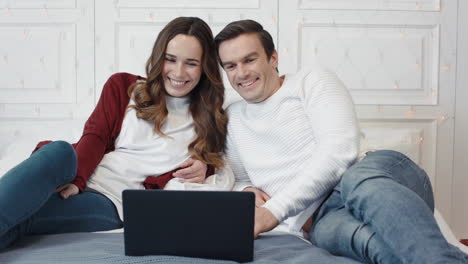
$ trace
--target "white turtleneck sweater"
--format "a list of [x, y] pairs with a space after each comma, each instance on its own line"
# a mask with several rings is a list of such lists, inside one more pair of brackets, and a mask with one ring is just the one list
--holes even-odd
[[304, 70], [294, 75], [286, 75], [283, 84], [272, 96], [260, 103], [249, 104], [242, 100], [229, 106], [228, 111], [230, 119], [228, 127], [227, 158], [233, 170], [236, 180], [234, 190], [242, 190], [250, 185], [256, 187], [267, 193], [271, 198], [263, 206], [272, 212], [281, 225], [274, 230], [287, 232], [302, 236], [302, 226], [339, 181], [343, 172], [356, 161], [358, 154], [359, 137], [357, 121], [352, 100], [347, 90], [334, 74], [320, 70]]
[[[168, 115], [161, 129], [167, 137], [162, 137], [154, 132], [154, 124], [143, 119], [137, 118], [135, 109], [127, 109], [120, 133], [115, 142], [115, 150], [106, 154], [101, 161], [88, 181], [88, 186], [104, 195], [112, 201], [116, 207], [120, 217], [123, 221], [122, 206], [122, 191], [126, 189], [144, 189], [143, 183], [147, 176], [157, 176], [176, 169], [191, 156], [188, 151], [188, 146], [193, 140], [195, 136], [192, 117], [189, 111], [189, 101], [188, 97], [181, 98], [166, 96]], [[205, 184], [181, 183], [174, 180], [169, 181], [165, 189], [192, 190], [231, 190], [234, 178], [228, 165], [226, 167], [211, 177], [206, 179]], [[135, 101], [131, 100], [129, 105], [133, 105]]]

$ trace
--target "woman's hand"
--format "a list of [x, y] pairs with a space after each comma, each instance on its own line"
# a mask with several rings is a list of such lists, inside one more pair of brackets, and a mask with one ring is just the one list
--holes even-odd
[[56, 189], [54, 192], [59, 192], [61, 197], [64, 199], [66, 199], [79, 193], [79, 189], [75, 184], [69, 183], [70, 184], [66, 184]]
[[203, 183], [206, 177], [207, 167], [207, 166], [204, 162], [190, 158], [180, 165], [181, 169], [177, 170], [173, 175], [173, 176], [178, 178], [182, 178], [184, 179], [179, 179], [179, 182], [202, 183]]

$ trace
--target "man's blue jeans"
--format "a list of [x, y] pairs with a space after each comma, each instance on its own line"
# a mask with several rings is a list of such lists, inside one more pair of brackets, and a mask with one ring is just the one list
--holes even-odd
[[74, 232], [100, 231], [121, 228], [123, 224], [113, 203], [106, 197], [100, 194], [86, 191], [66, 199], [61, 199], [58, 193], [53, 193], [56, 188], [72, 181], [76, 174], [77, 164], [76, 153], [70, 144], [62, 141], [56, 141], [42, 147], [27, 159], [5, 174], [0, 180], [0, 249], [6, 248], [24, 235], [47, 234]]
[[312, 242], [318, 246], [327, 250], [333, 254], [345, 256], [367, 263], [468, 263], [468, 256], [447, 242], [443, 236], [433, 216], [434, 204], [432, 188], [427, 174], [406, 156], [398, 152], [387, 150], [368, 152], [365, 158], [351, 167], [344, 173], [341, 181], [325, 201], [315, 216], [314, 224], [309, 234]]

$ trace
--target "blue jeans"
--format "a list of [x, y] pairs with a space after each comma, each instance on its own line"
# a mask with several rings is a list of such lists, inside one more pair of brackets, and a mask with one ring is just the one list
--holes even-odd
[[333, 254], [345, 256], [367, 263], [468, 263], [468, 256], [447, 242], [441, 232], [433, 215], [434, 203], [432, 188], [426, 173], [407, 157], [401, 153], [389, 150], [369, 152], [363, 160], [355, 164], [344, 173], [342, 179], [316, 213], [313, 226], [309, 234], [312, 242], [318, 246], [327, 250]]
[[0, 180], [0, 249], [6, 248], [25, 235], [97, 231], [109, 230], [123, 227], [122, 222], [113, 203], [106, 197], [100, 194], [86, 191], [63, 200], [54, 190], [58, 187], [71, 182], [76, 175], [77, 163], [76, 153], [70, 144], [62, 141], [56, 141], [42, 147], [27, 159], [6, 173]]

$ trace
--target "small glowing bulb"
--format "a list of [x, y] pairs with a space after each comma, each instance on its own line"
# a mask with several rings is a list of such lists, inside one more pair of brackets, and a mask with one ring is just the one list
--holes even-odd
[[441, 65], [441, 70], [445, 72], [449, 71], [450, 69], [450, 65], [443, 65], [442, 67]]
[[421, 67], [422, 68], [420, 63], [416, 63], [416, 69], [417, 71], [421, 71]]
[[424, 141], [424, 137], [421, 136], [421, 138], [420, 136], [418, 140], [421, 145]]

